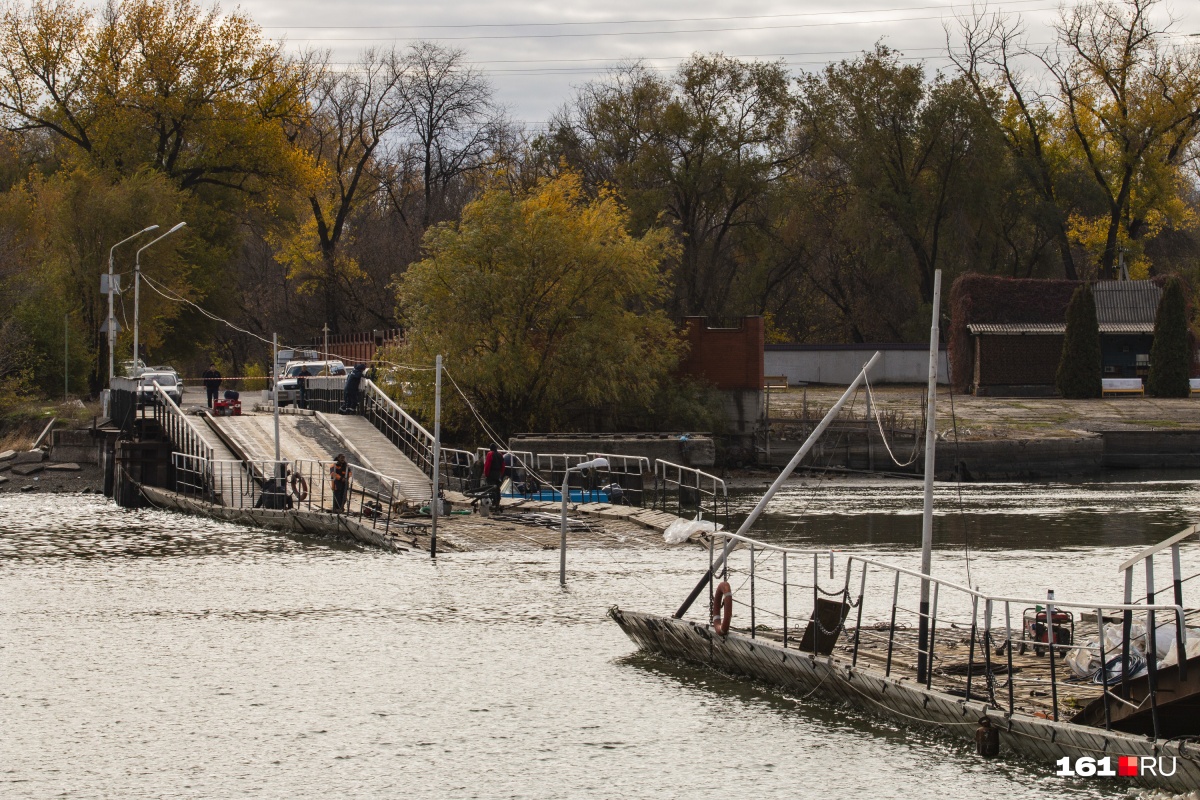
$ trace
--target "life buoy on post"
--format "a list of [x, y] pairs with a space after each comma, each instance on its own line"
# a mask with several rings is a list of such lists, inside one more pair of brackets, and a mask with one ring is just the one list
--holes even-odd
[[731, 585], [726, 581], [721, 581], [714, 592], [711, 611], [712, 625], [717, 634], [723, 636], [727, 634], [731, 624], [733, 600]]
[[304, 477], [297, 472], [293, 472], [290, 479], [291, 487], [291, 491], [298, 501], [302, 502], [306, 500], [309, 492], [307, 483]]

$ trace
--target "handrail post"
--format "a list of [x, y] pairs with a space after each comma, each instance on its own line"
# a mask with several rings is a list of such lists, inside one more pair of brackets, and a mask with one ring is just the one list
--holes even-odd
[[1122, 649], [1122, 671], [1121, 692], [1123, 699], [1128, 700], [1130, 696], [1129, 683], [1130, 643], [1132, 624], [1132, 609], [1128, 607], [1132, 602], [1132, 567], [1128, 567], [1126, 571], [1123, 603], [1126, 607], [1123, 614]]
[[[1156, 619], [1154, 610], [1150, 607], [1147, 611], [1147, 645], [1146, 650], [1148, 673], [1148, 687], [1151, 704], [1151, 714], [1154, 739], [1158, 741], [1160, 730], [1157, 703], [1157, 644]], [[1153, 566], [1153, 554], [1145, 559], [1145, 567], [1147, 594], [1147, 605], [1153, 605], [1155, 601]]]
[[[927, 689], [931, 688], [935, 648], [935, 636], [938, 602], [941, 582], [934, 582], [932, 602], [928, 624], [928, 649], [925, 676], [925, 684]], [[917, 653], [920, 655], [920, 648]]]
[[991, 661], [991, 633], [990, 629], [993, 606], [991, 598], [985, 600], [985, 614], [983, 639], [981, 644], [984, 652], [985, 670], [985, 684], [986, 698], [989, 705], [995, 706], [994, 687], [994, 676]]
[[1013, 676], [1012, 649], [1011, 605], [1009, 601], [1005, 601], [1006, 654], [1007, 658], [1007, 674], [1009, 715], [1011, 716], [1014, 712], [1015, 706]]
[[[860, 635], [862, 622], [863, 608], [865, 604], [865, 588], [869, 566], [863, 562], [858, 607], [852, 661], [852, 666], [856, 666], [859, 649]], [[849, 579], [850, 565], [848, 562], [847, 567], [847, 582]]]
[[1102, 608], [1097, 608], [1097, 621], [1100, 662], [1101, 666], [1100, 670], [1102, 690], [1102, 698], [1105, 720], [1105, 730], [1111, 730], [1111, 715], [1108, 682], [1107, 659], [1105, 649], [1104, 617]]
[[885, 671], [885, 677], [890, 676], [893, 654], [896, 625], [896, 617], [898, 601], [898, 591], [900, 579], [900, 572], [895, 572], [891, 618], [889, 629], [889, 635]]
[[788, 598], [787, 559], [787, 551], [782, 552], [782, 610], [783, 632], [782, 645], [785, 650], [787, 648], [788, 632], [788, 626], [787, 622], [788, 616]]
[[1050, 661], [1050, 674], [1052, 709], [1052, 719], [1058, 722], [1058, 698], [1056, 672], [1055, 634], [1053, 621], [1054, 613], [1054, 590], [1047, 590], [1046, 620], [1046, 634], [1048, 650], [1047, 650]]
[[[1176, 630], [1179, 678], [1181, 682], [1186, 680], [1187, 649], [1186, 644], [1187, 635], [1185, 619], [1176, 611]], [[1180, 558], [1180, 547], [1177, 542], [1172, 547], [1173, 590], [1174, 602], [1176, 606], [1183, 607], [1183, 597]]]
[[971, 686], [973, 674], [973, 662], [975, 651], [975, 643], [977, 632], [978, 596], [973, 594], [972, 599], [972, 623], [971, 623], [966, 676], [966, 699], [969, 703], [971, 699]]
[[755, 551], [754, 546], [752, 543], [749, 548], [750, 564], [749, 573], [750, 595], [751, 639], [756, 638], [756, 616], [755, 612], [756, 608], [755, 571]]

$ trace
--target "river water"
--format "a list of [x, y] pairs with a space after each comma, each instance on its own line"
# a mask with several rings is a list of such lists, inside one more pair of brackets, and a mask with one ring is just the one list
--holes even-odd
[[[608, 606], [667, 612], [675, 607], [708, 563], [700, 550], [577, 549], [570, 554], [569, 589], [559, 589], [554, 552], [483, 552], [444, 555], [437, 562], [151, 511], [124, 512], [95, 496], [1, 495], [0, 505], [0, 798], [306, 798], [310, 797], [651, 798], [699, 797], [882, 798], [925, 796], [1041, 798], [1121, 796], [1117, 778], [1071, 783], [1052, 776], [1052, 764], [980, 761], [963, 744], [700, 669], [640, 654], [604, 614]], [[939, 489], [935, 570], [952, 577], [970, 557], [974, 581], [989, 589], [1040, 594], [1050, 587], [1114, 601], [1121, 591], [1116, 566], [1126, 555], [1183, 527], [1200, 513], [1200, 482], [1163, 477], [1157, 480], [1032, 486], [984, 484]], [[913, 483], [858, 483], [834, 479], [787, 487], [765, 520], [763, 536], [914, 562], [920, 527], [920, 485]], [[754, 500], [743, 496], [735, 504], [743, 513]]]

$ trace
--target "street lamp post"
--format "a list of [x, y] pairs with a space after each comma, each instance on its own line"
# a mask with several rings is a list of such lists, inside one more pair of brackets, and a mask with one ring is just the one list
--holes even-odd
[[115, 359], [114, 355], [115, 345], [114, 272], [114, 252], [117, 247], [134, 239], [146, 233], [156, 230], [160, 227], [156, 224], [147, 227], [113, 245], [110, 249], [110, 254], [108, 262], [108, 319], [107, 324], [109, 359], [109, 374], [110, 384], [115, 375]]
[[606, 458], [598, 458], [593, 460], [581, 463], [573, 467], [569, 467], [565, 470], [563, 483], [561, 489], [561, 529], [560, 552], [560, 585], [565, 586], [566, 555], [567, 539], [567, 507], [569, 492], [569, 478], [571, 473], [593, 468], [606, 468], [610, 465]]
[[137, 250], [135, 256], [135, 262], [134, 341], [133, 359], [135, 367], [139, 358], [139, 325], [140, 277], [140, 254], [151, 246], [186, 226], [187, 222], [180, 222], [163, 234]]

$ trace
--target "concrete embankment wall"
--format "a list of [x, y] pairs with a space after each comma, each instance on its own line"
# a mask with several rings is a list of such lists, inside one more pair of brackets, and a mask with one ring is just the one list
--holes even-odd
[[[955, 441], [939, 440], [936, 447], [937, 478], [941, 479], [986, 480], [1049, 480], [1083, 476], [1109, 469], [1200, 469], [1200, 431], [1158, 430], [1099, 431], [1075, 437]], [[918, 440], [916, 461], [899, 468], [889, 456], [877, 431], [870, 434], [858, 429], [826, 437], [803, 462], [802, 467], [819, 468], [826, 467], [875, 472], [921, 475], [924, 469], [923, 448]], [[776, 442], [772, 444], [771, 465], [783, 466], [794, 452], [799, 442]], [[907, 461], [914, 453], [912, 435], [889, 441], [893, 451], [901, 461]]]

